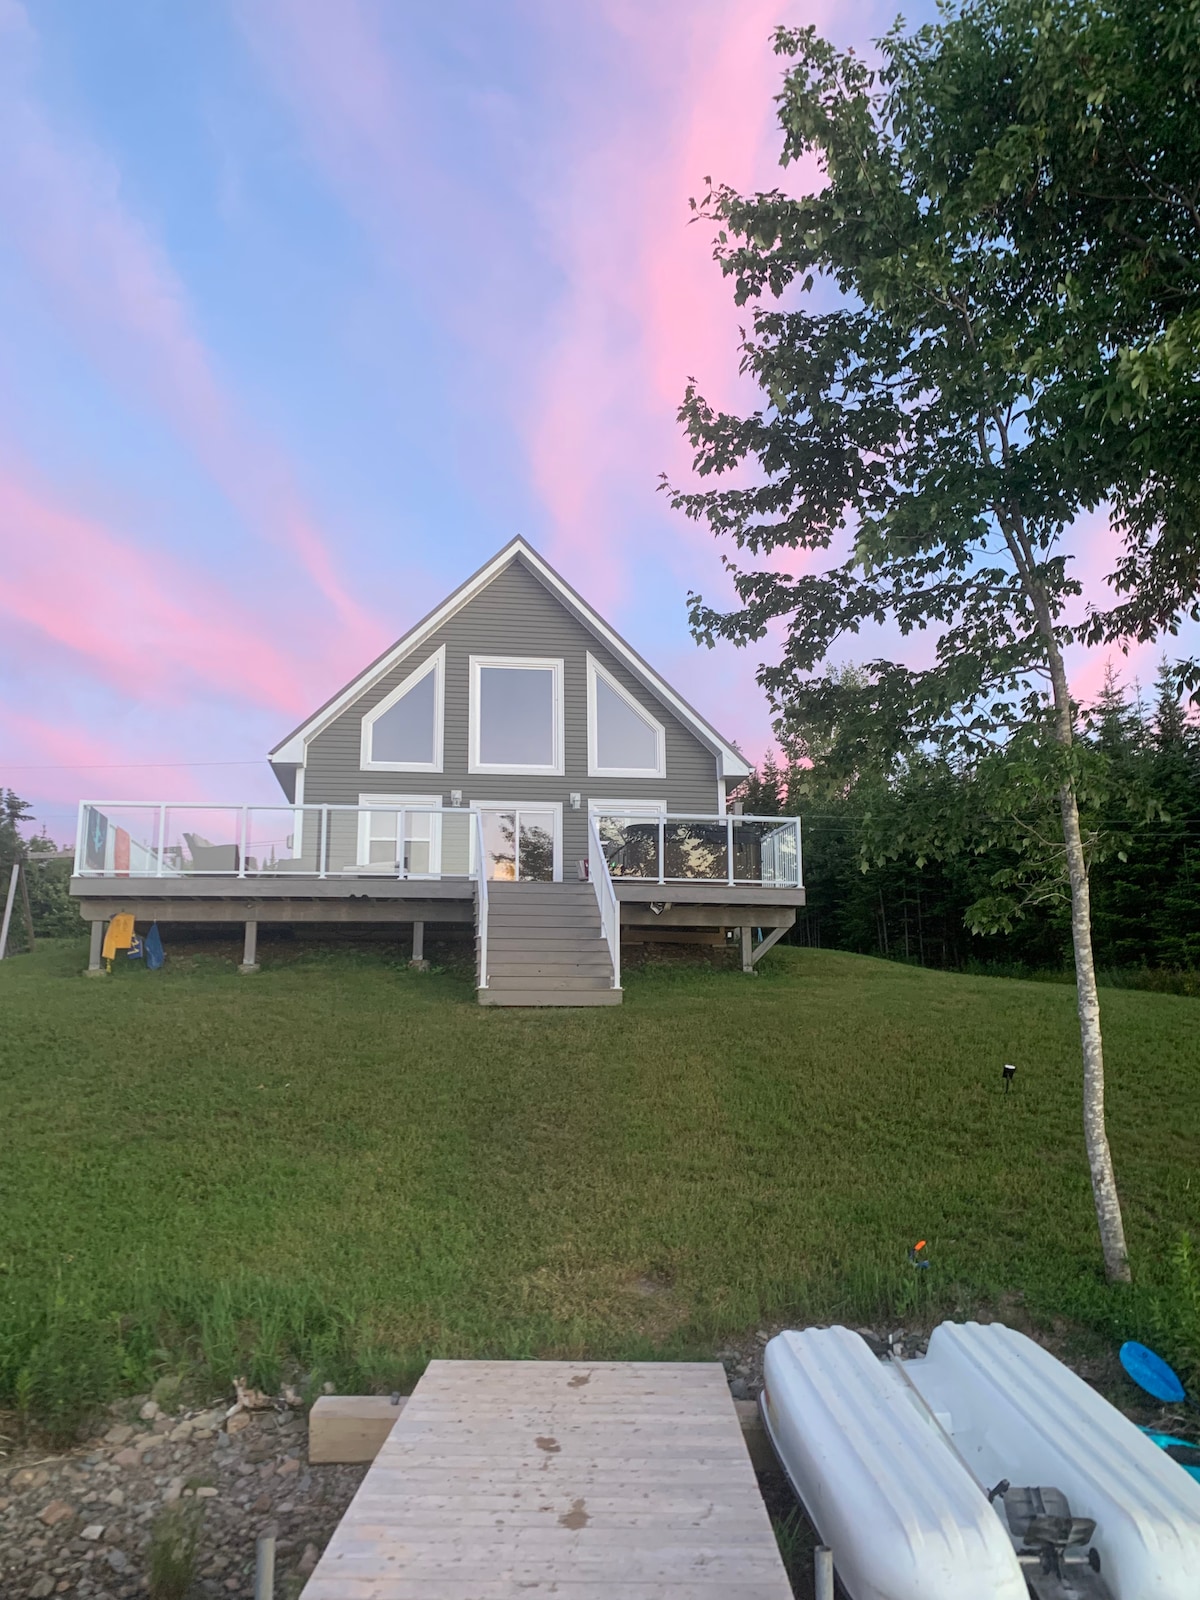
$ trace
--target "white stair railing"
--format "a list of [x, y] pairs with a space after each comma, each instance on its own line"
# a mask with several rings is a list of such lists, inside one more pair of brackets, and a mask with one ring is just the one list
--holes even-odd
[[478, 949], [478, 989], [488, 988], [488, 898], [487, 857], [485, 851], [481, 812], [477, 810], [473, 813], [475, 821], [473, 844], [473, 853], [475, 857], [475, 869]]
[[588, 875], [596, 895], [603, 934], [609, 949], [613, 971], [612, 988], [621, 988], [620, 965], [620, 910], [608, 865], [602, 846], [595, 813], [589, 816], [589, 840]]

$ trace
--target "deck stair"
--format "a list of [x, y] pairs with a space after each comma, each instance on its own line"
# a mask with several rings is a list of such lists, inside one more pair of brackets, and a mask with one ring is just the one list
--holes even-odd
[[613, 987], [613, 962], [603, 935], [595, 891], [588, 882], [506, 882], [493, 880], [488, 886], [487, 986], [478, 990], [479, 1003], [500, 1006], [593, 1006], [621, 1004], [623, 991]]

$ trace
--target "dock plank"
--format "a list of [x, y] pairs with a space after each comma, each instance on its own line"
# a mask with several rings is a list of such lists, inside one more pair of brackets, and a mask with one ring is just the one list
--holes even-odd
[[722, 1368], [716, 1363], [434, 1362], [422, 1376], [302, 1593], [305, 1600], [535, 1600], [541, 1595], [578, 1600], [788, 1600], [791, 1594]]

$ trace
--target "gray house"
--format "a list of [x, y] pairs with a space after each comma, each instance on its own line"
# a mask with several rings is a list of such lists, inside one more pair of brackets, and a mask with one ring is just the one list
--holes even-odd
[[517, 538], [269, 752], [287, 805], [219, 807], [88, 801], [81, 806], [74, 892], [93, 927], [93, 970], [99, 971], [103, 922], [122, 909], [142, 918], [245, 922], [245, 971], [255, 971], [258, 922], [411, 922], [414, 958], [421, 961], [426, 923], [474, 923], [482, 1004], [619, 1004], [621, 939], [670, 928], [681, 938], [738, 927], [746, 970], [792, 922], [803, 897], [798, 821], [737, 816], [727, 806], [727, 789], [749, 773], [745, 759], [629, 646], [528, 544]]

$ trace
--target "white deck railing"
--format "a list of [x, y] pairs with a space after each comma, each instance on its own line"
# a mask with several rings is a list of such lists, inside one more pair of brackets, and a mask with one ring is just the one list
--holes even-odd
[[488, 988], [489, 971], [488, 966], [488, 929], [489, 907], [488, 874], [486, 869], [487, 859], [484, 844], [481, 814], [476, 810], [474, 840], [475, 844], [476, 920], [478, 947], [478, 965], [477, 988]]
[[588, 874], [595, 891], [600, 915], [603, 935], [608, 946], [613, 969], [612, 988], [621, 988], [620, 967], [620, 909], [599, 832], [597, 815], [589, 815], [589, 841]]
[[598, 813], [594, 820], [604, 858], [612, 878], [657, 882], [662, 885], [703, 882], [775, 888], [799, 888], [803, 886], [801, 825], [799, 817], [763, 817], [738, 814], [698, 815], [614, 811]]
[[[462, 879], [484, 884], [490, 866], [479, 810], [411, 805], [229, 805], [117, 801], [80, 804], [74, 870], [78, 877], [257, 879], [298, 875], [317, 879], [372, 876], [417, 880]], [[590, 852], [604, 863], [617, 897], [622, 879], [669, 884], [702, 883], [796, 889], [802, 886], [801, 824], [798, 817], [666, 814], [632, 810], [598, 813], [589, 819]]]
[[79, 877], [216, 877], [237, 879], [300, 875], [319, 879], [370, 876], [421, 879], [478, 879], [482, 852], [479, 813], [463, 808], [393, 805], [316, 805], [276, 806], [127, 802], [82, 802], [79, 813], [74, 870]]

